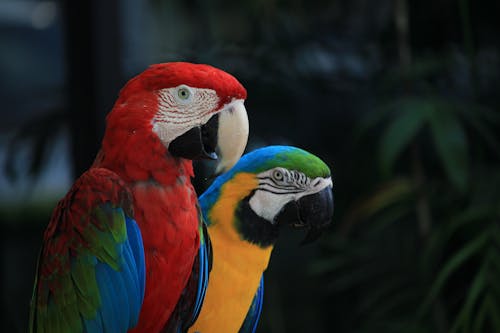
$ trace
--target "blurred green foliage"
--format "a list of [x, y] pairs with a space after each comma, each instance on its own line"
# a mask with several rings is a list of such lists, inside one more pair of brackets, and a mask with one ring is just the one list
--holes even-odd
[[[285, 0], [232, 2], [228, 0], [200, 1], [170, 1], [152, 0], [144, 2], [149, 6], [148, 28], [140, 27], [141, 40], [154, 41], [134, 48], [152, 56], [141, 59], [147, 63], [174, 60], [205, 62], [228, 70], [241, 80], [249, 92], [247, 106], [251, 123], [250, 148], [268, 144], [292, 144], [307, 149], [321, 157], [333, 168], [336, 201], [334, 226], [315, 247], [297, 248], [295, 236], [284, 233], [266, 274], [266, 297], [259, 332], [367, 332], [443, 333], [500, 332], [500, 98], [500, 69], [497, 14], [499, 7], [496, 1], [473, 2], [465, 0], [407, 1], [405, 18], [409, 28], [401, 42], [395, 21], [396, 11], [393, 0], [369, 1]], [[55, 112], [23, 127], [13, 141], [9, 155], [11, 160], [21, 144], [30, 141], [32, 146], [28, 171], [36, 176], [42, 169], [54, 133], [68, 121]], [[0, 217], [13, 221], [35, 220], [42, 225], [46, 224], [48, 211], [26, 206], [24, 218], [17, 213], [2, 211]], [[24, 278], [28, 295], [32, 280], [31, 274], [18, 274], [17, 280]], [[143, 69], [142, 64], [124, 73], [124, 80]], [[12, 243], [19, 247], [26, 235], [23, 230]], [[206, 185], [203, 172], [197, 172], [199, 189]], [[11, 162], [7, 161], [6, 171], [19, 177]], [[397, 50], [406, 46], [407, 60], [402, 60]]]
[[[417, 58], [414, 64], [391, 73], [380, 80], [386, 83], [380, 92], [380, 101], [374, 112], [359, 121], [357, 149], [366, 155], [360, 158], [362, 167], [377, 165], [377, 169], [372, 184], [350, 198], [354, 200], [344, 215], [338, 217], [340, 226], [323, 241], [321, 258], [310, 265], [311, 273], [319, 279], [327, 292], [322, 303], [344, 302], [343, 313], [345, 332], [500, 332], [500, 163], [500, 114], [498, 110], [481, 104], [476, 94], [465, 98], [454, 94], [447, 96], [431, 78], [446, 70], [447, 63], [421, 61]], [[469, 58], [465, 65], [474, 71], [473, 58]]]
[[[367, 154], [367, 160], [379, 160], [379, 183], [374, 190], [368, 189], [341, 219], [341, 232], [332, 234], [323, 244], [324, 248], [323, 258], [311, 265], [312, 272], [325, 280], [332, 298], [338, 293], [354, 292], [359, 301], [349, 306], [357, 312], [350, 314], [364, 332], [500, 332], [500, 223], [499, 160], [470, 150], [477, 149], [487, 152], [498, 147], [500, 120], [497, 114], [474, 105], [466, 105], [434, 97], [408, 96], [389, 105], [384, 105], [373, 114], [379, 119], [364, 125], [364, 132], [373, 131], [370, 136], [379, 138], [374, 154]], [[379, 123], [384, 125], [374, 129]]]

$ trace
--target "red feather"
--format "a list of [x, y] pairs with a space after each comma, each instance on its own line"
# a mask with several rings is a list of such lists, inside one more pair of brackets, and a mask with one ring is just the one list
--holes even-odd
[[[58, 279], [52, 279], [50, 276], [70, 271], [70, 256], [66, 255], [69, 251], [70, 255], [73, 251], [79, 252], [77, 248], [90, 246], [81, 236], [84, 230], [88, 228], [88, 224], [98, 222], [97, 220], [90, 218], [88, 209], [109, 202], [122, 207], [129, 216], [133, 216], [132, 199], [130, 193], [121, 179], [111, 171], [100, 168], [91, 168], [78, 179], [64, 198], [58, 204], [44, 234], [44, 244], [41, 257], [44, 259], [39, 268], [39, 275], [38, 284], [47, 283], [45, 291], [53, 293], [59, 288]], [[46, 306], [47, 297], [37, 297], [38, 306]], [[39, 290], [43, 289], [38, 286]]]
[[190, 179], [193, 175], [192, 161], [172, 157], [152, 129], [152, 120], [158, 108], [157, 90], [185, 84], [193, 87], [214, 89], [220, 98], [220, 106], [232, 100], [246, 97], [246, 91], [234, 77], [210, 66], [181, 63], [156, 64], [133, 79], [123, 88], [113, 109], [107, 118], [107, 126], [101, 150], [93, 166], [112, 170], [125, 180], [133, 195], [135, 218], [141, 230], [145, 249], [146, 267], [146, 290], [138, 326], [131, 332], [158, 332], [165, 324], [173, 311], [188, 280], [199, 246], [197, 198]]

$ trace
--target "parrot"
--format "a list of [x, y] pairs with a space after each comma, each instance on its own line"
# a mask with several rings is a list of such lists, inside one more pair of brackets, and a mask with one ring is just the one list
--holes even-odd
[[321, 159], [306, 151], [292, 146], [268, 146], [253, 151], [243, 156], [230, 170], [216, 178], [208, 188], [199, 198], [200, 204], [212, 246], [213, 262], [204, 302], [200, 313], [189, 332], [210, 333], [246, 333], [255, 332], [262, 308], [264, 291], [264, 281], [263, 274], [268, 265], [271, 253], [279, 235], [280, 228], [286, 225], [304, 229], [308, 231], [303, 243], [308, 243], [318, 238], [323, 230], [331, 224], [333, 213], [333, 184], [329, 167]]
[[[241, 156], [246, 146], [249, 131], [247, 114], [244, 104], [247, 94], [246, 90], [236, 78], [228, 73], [208, 65], [183, 62], [154, 64], [126, 83], [106, 119], [106, 126], [100, 149], [92, 166], [78, 178], [54, 210], [45, 232], [38, 261], [30, 310], [30, 332], [78, 332], [169, 332], [169, 327], [181, 332], [193, 321], [200, 309], [207, 283], [211, 257], [210, 248], [197, 198], [191, 179], [194, 175], [192, 161], [200, 159], [219, 159], [219, 170], [228, 170]], [[178, 306], [184, 311], [172, 316]], [[184, 301], [179, 305], [181, 294]]]

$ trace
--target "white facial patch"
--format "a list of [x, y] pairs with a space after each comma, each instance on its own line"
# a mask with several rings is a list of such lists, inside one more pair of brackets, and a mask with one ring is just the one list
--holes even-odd
[[258, 188], [250, 199], [249, 204], [253, 211], [259, 216], [274, 224], [275, 219], [278, 214], [288, 202], [298, 200], [302, 197], [319, 192], [327, 187], [333, 187], [331, 177], [326, 178], [318, 177], [313, 179], [309, 178], [303, 173], [296, 171], [292, 171], [278, 167], [258, 174], [259, 184]]
[[217, 108], [219, 101], [216, 91], [209, 89], [193, 88], [185, 85], [181, 85], [177, 87], [159, 90], [158, 99], [158, 111], [153, 120], [153, 130], [159, 137], [166, 147], [176, 138], [194, 127], [206, 124], [209, 119], [213, 116], [213, 111]]

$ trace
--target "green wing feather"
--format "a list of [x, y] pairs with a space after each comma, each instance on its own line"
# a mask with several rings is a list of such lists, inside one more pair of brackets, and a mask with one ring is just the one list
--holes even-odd
[[136, 324], [144, 293], [144, 253], [140, 232], [133, 218], [131, 194], [116, 174], [104, 169], [91, 169], [78, 180], [67, 195], [57, 206], [44, 236], [44, 241], [39, 259], [31, 307], [30, 322], [30, 332], [125, 332]]

